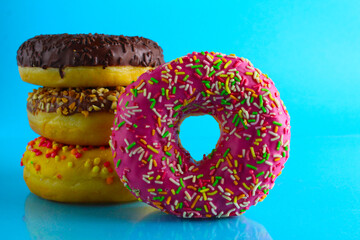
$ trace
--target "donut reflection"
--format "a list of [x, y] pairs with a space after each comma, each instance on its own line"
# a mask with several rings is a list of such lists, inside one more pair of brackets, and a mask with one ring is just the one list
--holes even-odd
[[25, 216], [24, 218], [27, 228], [32, 239], [110, 239], [139, 239], [169, 239], [173, 240], [188, 239], [230, 239], [249, 240], [255, 239], [268, 240], [273, 239], [262, 225], [243, 216], [233, 218], [215, 219], [182, 219], [162, 213], [157, 210], [142, 203], [134, 203], [106, 205], [85, 205], [63, 204], [42, 199], [30, 193], [25, 202]]

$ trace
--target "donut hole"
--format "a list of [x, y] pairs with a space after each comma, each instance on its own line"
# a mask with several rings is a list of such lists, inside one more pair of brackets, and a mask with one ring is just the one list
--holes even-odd
[[218, 141], [220, 137], [220, 131], [219, 124], [213, 116], [209, 115], [202, 115], [198, 116], [189, 116], [184, 119], [180, 126], [179, 142], [181, 147], [182, 147], [189, 152], [193, 160], [197, 162], [202, 161], [204, 157], [209, 155], [215, 148]]

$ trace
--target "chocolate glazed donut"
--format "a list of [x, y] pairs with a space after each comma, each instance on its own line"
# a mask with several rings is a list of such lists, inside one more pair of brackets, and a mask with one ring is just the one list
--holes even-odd
[[162, 50], [155, 41], [141, 37], [132, 37], [98, 34], [59, 34], [55, 35], [40, 35], [30, 39], [23, 43], [18, 50], [17, 55], [17, 62], [21, 78], [26, 82], [49, 87], [91, 87], [128, 85], [144, 72], [160, 65], [164, 63]]

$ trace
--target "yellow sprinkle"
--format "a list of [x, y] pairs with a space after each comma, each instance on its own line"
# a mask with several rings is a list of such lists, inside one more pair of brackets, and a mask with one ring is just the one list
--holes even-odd
[[251, 152], [254, 159], [256, 156], [254, 150], [254, 148], [252, 147], [250, 147]]
[[203, 197], [205, 201], [207, 200], [207, 196], [206, 196], [205, 192], [201, 193], [203, 194]]
[[246, 184], [247, 183], [243, 183], [243, 185], [247, 190], [251, 190], [250, 189]]
[[[209, 188], [206, 188], [199, 191], [202, 193], [206, 192], [210, 190]], [[196, 190], [196, 189], [195, 188], [195, 190]]]
[[155, 153], [159, 153], [158, 150], [157, 150], [150, 145], [146, 145], [148, 146], [146, 147]]
[[215, 65], [222, 60], [220, 59], [216, 60], [214, 63]]
[[[167, 205], [169, 205], [171, 200], [171, 196], [169, 196], [166, 201]], [[180, 57], [180, 59], [181, 59], [181, 58]]]
[[224, 69], [226, 69], [232, 62], [230, 59], [224, 66]]
[[166, 97], [168, 101], [169, 99], [169, 89], [166, 89]]
[[234, 162], [235, 167], [237, 168], [238, 166], [238, 161], [236, 159]]
[[229, 88], [229, 78], [230, 80], [229, 76], [226, 80], [225, 89], [230, 95], [231, 93], [231, 92]]
[[62, 149], [65, 153], [68, 149], [68, 146], [63, 146]]
[[154, 189], [148, 189], [148, 192], [152, 192], [156, 190]]
[[101, 162], [101, 159], [99, 158], [95, 158], [94, 160], [94, 164], [97, 165]]
[[229, 76], [226, 74], [221, 74], [218, 76], [223, 77], [224, 77], [224, 78]]
[[219, 191], [215, 190], [214, 192], [208, 193], [206, 194], [211, 196], [214, 195]]
[[245, 72], [246, 75], [253, 75], [253, 72]]
[[239, 117], [242, 118], [243, 118], [242, 114], [242, 110], [240, 109], [238, 112]]
[[155, 134], [155, 129], [153, 129], [152, 132], [152, 136], [156, 135]]
[[175, 195], [176, 193], [174, 189], [171, 189], [172, 194]]
[[87, 159], [84, 165], [87, 169], [88, 168], [91, 166], [91, 162], [90, 159]]
[[274, 161], [279, 161], [281, 159], [279, 158], [275, 158]]
[[234, 203], [237, 203], [238, 199], [238, 197], [236, 195], [234, 198]]
[[69, 168], [73, 167], [73, 162], [68, 162], [68, 164], [67, 164]]
[[179, 59], [180, 64], [184, 63], [183, 62], [182, 58], [179, 58]]
[[261, 138], [257, 138], [257, 139], [254, 140], [260, 142], [263, 140]]
[[55, 161], [59, 161], [60, 159], [60, 157], [59, 156], [55, 156]]
[[208, 210], [207, 205], [204, 205], [204, 208], [207, 213], [208, 213]]
[[176, 75], [185, 75], [185, 72], [176, 72]]
[[92, 172], [96, 173], [99, 172], [100, 168], [97, 166], [95, 166], [92, 168]]

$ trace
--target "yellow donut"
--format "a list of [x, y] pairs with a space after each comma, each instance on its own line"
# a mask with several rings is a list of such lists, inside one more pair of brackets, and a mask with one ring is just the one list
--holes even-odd
[[49, 68], [45, 69], [38, 67], [25, 67], [19, 66], [18, 68], [22, 80], [29, 83], [42, 86], [53, 87], [100, 87], [123, 86], [129, 85], [132, 81], [136, 81], [139, 76], [145, 72], [154, 68], [148, 67], [120, 66], [112, 66], [104, 68], [100, 66], [90, 66], [68, 67], [63, 68], [62, 71], [63, 77], [59, 74], [60, 68]]
[[92, 145], [96, 146], [103, 145], [107, 145], [111, 134], [111, 129], [114, 119], [114, 112], [116, 108], [119, 95], [124, 91], [124, 87], [108, 88], [68, 88], [64, 89], [43, 87], [45, 88], [34, 89], [29, 95], [27, 102], [27, 113], [30, 126], [35, 132], [42, 136], [65, 144], [84, 145]]
[[43, 137], [39, 137], [29, 142], [21, 162], [24, 167], [24, 179], [31, 192], [45, 199], [62, 202], [92, 203], [109, 202], [124, 202], [136, 200], [135, 198], [124, 186], [120, 181], [114, 169], [112, 154], [109, 147], [89, 147], [60, 144]]

